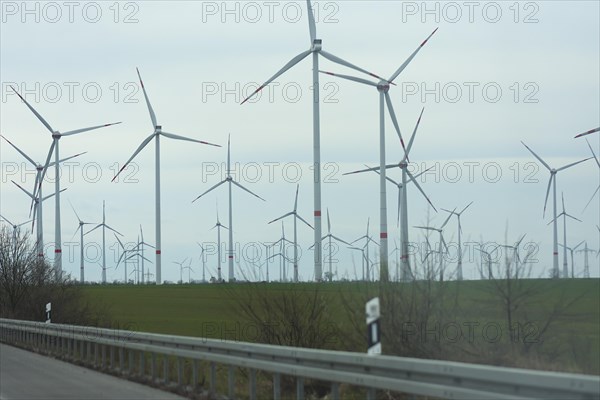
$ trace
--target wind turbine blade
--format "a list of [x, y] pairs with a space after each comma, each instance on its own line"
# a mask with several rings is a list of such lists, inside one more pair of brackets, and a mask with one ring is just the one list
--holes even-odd
[[406, 171], [407, 175], [411, 178], [411, 180], [422, 194], [434, 210], [437, 212], [437, 210], [429, 198], [425, 193], [424, 191], [414, 176], [407, 170]]
[[388, 112], [392, 120], [393, 124], [394, 127], [399, 138], [401, 144], [404, 151], [405, 155], [402, 159], [408, 159], [408, 152], [401, 134], [401, 132], [396, 116], [391, 99], [389, 95], [389, 92], [385, 92], [385, 99], [387, 106]]
[[583, 221], [567, 213], [564, 213], [565, 216], [570, 218], [579, 222], [583, 222]]
[[327, 219], [328, 233], [331, 233], [331, 229], [330, 218], [328, 207], [327, 210]]
[[19, 188], [32, 199], [35, 200], [35, 197], [29, 192], [18, 184], [13, 180], [11, 180], [13, 184], [14, 184]]
[[122, 122], [116, 122], [114, 123], [110, 123], [91, 127], [78, 129], [76, 130], [66, 132], [61, 134], [61, 136], [67, 136], [74, 135], [80, 133], [97, 129], [114, 125], [118, 125]]
[[97, 226], [88, 231], [89, 232], [84, 233], [84, 236], [89, 234], [95, 230], [102, 226], [102, 224], [98, 224]]
[[227, 153], [227, 175], [229, 178], [231, 169], [230, 164], [230, 133], [228, 136]]
[[297, 187], [295, 195], [294, 209], [293, 209], [295, 213], [297, 210], [298, 194], [299, 188], [299, 184], [297, 184]]
[[310, 50], [301, 53], [293, 58], [282, 68], [262, 85], [258, 88], [249, 96], [240, 103], [243, 104], [251, 98], [257, 93], [278, 77], [284, 73], [303, 59], [313, 52]]
[[401, 206], [402, 200], [401, 202], [402, 196], [402, 189], [397, 183], [398, 189], [398, 199], [397, 206], [398, 204], [397, 217], [397, 228], [399, 225], [399, 221], [401, 210]]
[[203, 144], [217, 147], [221, 147], [220, 145], [214, 144], [204, 141], [194, 139], [170, 133], [161, 130], [160, 134], [166, 137], [173, 139], [187, 141]]
[[155, 133], [153, 133], [147, 137], [138, 147], [133, 154], [121, 168], [111, 181], [112, 183], [119, 175], [128, 165], [151, 140], [155, 137]]
[[70, 200], [69, 199], [69, 203], [79, 222], [83, 222], [82, 221], [76, 212], [76, 211]]
[[420, 124], [424, 111], [424, 107], [423, 107], [416, 124], [410, 139], [409, 142], [407, 150], [407, 160], [408, 158], [408, 154], [410, 151], [412, 147], [416, 133]]
[[596, 163], [600, 169], [600, 163], [598, 159], [589, 142], [586, 137], [586, 141], [588, 146], [589, 147], [594, 159], [595, 159]]
[[120, 240], [116, 234], [114, 234], [114, 235], [118, 242], [122, 250], [125, 251], [125, 248], [123, 244]]
[[378, 86], [378, 84], [365, 79], [348, 75], [340, 74], [335, 73], [321, 70], [318, 72], [328, 75], [340, 78], [347, 80], [352, 81], [371, 86], [376, 87]]
[[6, 222], [12, 226], [13, 226], [15, 225], [11, 222], [5, 217], [1, 215], [0, 214], [0, 218], [4, 219]]
[[105, 224], [104, 225], [105, 227], [110, 230], [122, 236], [124, 235], [122, 234], [116, 230], [109, 226]]
[[518, 241], [515, 245], [514, 247], [517, 248], [519, 247], [521, 243], [524, 239], [526, 235], [527, 234], [523, 234], [523, 235]]
[[209, 189], [207, 190], [192, 201], [192, 203], [194, 202], [203, 196], [226, 182], [228, 181], [226, 180], [224, 180], [213, 186]]
[[456, 209], [454, 209], [452, 213], [448, 215], [448, 216], [444, 222], [440, 227], [440, 232], [443, 229], [450, 219], [455, 212]]
[[142, 88], [145, 99], [149, 112], [152, 122], [154, 130], [158, 124], [157, 121], [154, 111], [151, 105], [148, 97], [138, 68], [136, 67], [137, 74], [140, 81], [140, 84]]
[[316, 25], [312, 8], [310, 1], [311, 0], [307, 0], [308, 19], [311, 44], [311, 46], [316, 38]]
[[361, 68], [326, 51], [322, 50], [319, 53], [319, 54], [333, 62], [347, 67], [366, 74], [370, 76], [374, 77], [380, 80], [385, 80], [385, 79], [375, 74]]
[[545, 216], [546, 206], [547, 208], [547, 203], [549, 195], [552, 182], [555, 176], [556, 175], [551, 175], [549, 181], [548, 185], [545, 199], [543, 212], [543, 216]]
[[579, 164], [588, 160], [592, 158], [593, 157], [589, 157], [589, 158], [584, 159], [567, 165], [557, 169], [556, 171], [558, 172], [564, 170], [573, 166]]
[[463, 213], [464, 213], [465, 210], [470, 207], [473, 203], [473, 201], [471, 201], [467, 206], [466, 205], [464, 209], [463, 207], [463, 210], [458, 213], [459, 215]]
[[54, 134], [55, 132], [54, 130], [44, 118], [26, 101], [11, 85], [11, 88], [21, 99], [34, 114], [43, 124], [50, 132]]
[[303, 222], [312, 229], [314, 229], [310, 223], [309, 223], [300, 216], [297, 214], [294, 215]]
[[49, 166], [50, 160], [52, 156], [56, 143], [56, 139], [53, 139], [52, 143], [49, 150], [48, 155], [45, 162], [39, 182], [39, 186], [35, 188], [34, 189], [34, 196], [37, 196], [37, 191], [42, 184], [46, 173]]
[[580, 246], [583, 244], [584, 244], [585, 240], [582, 240], [581, 242], [574, 247], [573, 246], [573, 251], [574, 251]]
[[[59, 160], [59, 164], [60, 164], [71, 159], [78, 157], [78, 156], [86, 154], [88, 152], [83, 152], [76, 154], [72, 156], [64, 158]], [[52, 166], [56, 163], [54, 162], [52, 162], [48, 165], [51, 166]]]
[[27, 155], [15, 145], [6, 138], [5, 136], [1, 135], [0, 136], [1, 137], [5, 140], [18, 152], [26, 159], [32, 164], [36, 167], [37, 167], [37, 163], [34, 161]]
[[289, 212], [285, 214], [284, 215], [277, 218], [268, 222], [268, 224], [270, 224], [277, 221], [282, 220], [282, 219], [287, 217], [291, 215], [294, 215], [294, 212]]
[[553, 169], [540, 157], [523, 142], [521, 140], [521, 142], [534, 156], [537, 159], [550, 171]]
[[[387, 176], [386, 175], [386, 180], [395, 185], [395, 186], [399, 186], [400, 184], [391, 178]], [[372, 171], [379, 175], [381, 173], [378, 170], [374, 170]]]
[[77, 232], [81, 229], [82, 225], [81, 224], [79, 225], [78, 226], [76, 230], [71, 238], [71, 240], [76, 236]]
[[418, 226], [414, 226], [414, 228], [427, 230], [434, 231], [439, 231], [435, 228], [431, 227]]
[[[342, 174], [344, 175], [347, 175], [361, 173], [371, 171], [377, 171], [381, 168], [379, 167], [373, 167], [371, 168], [367, 168], [362, 170], [358, 170], [346, 173]], [[386, 169], [397, 167], [399, 166], [396, 164], [390, 164], [385, 166]]]
[[443, 236], [440, 231], [440, 239], [446, 250], [447, 253], [448, 251], [448, 247], [445, 240]]
[[598, 132], [600, 131], [600, 127], [599, 127], [577, 135], [574, 137], [576, 138], [588, 135], [592, 133]]
[[332, 238], [340, 242], [345, 244], [349, 245], [351, 244], [334, 235], [331, 235]]
[[265, 199], [259, 196], [254, 193], [237, 182], [232, 180], [231, 181], [232, 183], [242, 189], [256, 197], [264, 201], [266, 201]]
[[418, 53], [421, 49], [436, 32], [438, 29], [437, 27], [421, 44], [409, 57], [396, 71], [390, 78], [389, 81], [392, 82], [396, 79], [399, 75], [409, 64], [412, 60]]
[[596, 195], [600, 190], [600, 185], [599, 185], [584, 208], [582, 212], [586, 210], [589, 205], [595, 197]]

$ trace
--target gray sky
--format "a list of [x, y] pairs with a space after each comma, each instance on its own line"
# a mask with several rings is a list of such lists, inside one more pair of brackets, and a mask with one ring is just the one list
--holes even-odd
[[[62, 3], [47, 3], [3, 1], [0, 32], [1, 132], [34, 159], [43, 161], [51, 142], [50, 134], [8, 88], [14, 84], [55, 129], [63, 131], [121, 120], [121, 125], [61, 139], [61, 157], [85, 151], [89, 152], [63, 168], [62, 225], [64, 269], [78, 277], [79, 261], [78, 237], [71, 238], [78, 224], [68, 204], [69, 199], [84, 220], [99, 221], [103, 198], [107, 203], [107, 222], [133, 242], [142, 223], [146, 241], [154, 242], [154, 144], [148, 145], [118, 183], [111, 183], [112, 176], [153, 129], [134, 68], [139, 67], [158, 121], [166, 131], [224, 145], [222, 149], [171, 140], [161, 140], [163, 240], [163, 280], [178, 280], [180, 271], [173, 262], [193, 256], [194, 278], [201, 279], [198, 242], [215, 242], [215, 203], [218, 198], [221, 221], [227, 225], [227, 192], [223, 187], [192, 204], [191, 200], [223, 178], [228, 133], [232, 139], [232, 157], [239, 181], [268, 201], [264, 203], [234, 189], [234, 233], [241, 248], [253, 242], [278, 240], [281, 227], [266, 222], [292, 210], [295, 184], [300, 183], [299, 213], [312, 224], [312, 120], [310, 56], [281, 77], [256, 100], [240, 106], [239, 102], [292, 58], [310, 46], [305, 2], [75, 2], [71, 8]], [[381, 75], [389, 76], [437, 26], [439, 30], [397, 80], [390, 93], [406, 141], [423, 106], [425, 111], [410, 158], [416, 171], [436, 167], [419, 181], [438, 209], [471, 206], [462, 218], [463, 240], [503, 242], [507, 223], [510, 244], [526, 233], [526, 240], [539, 246], [533, 271], [537, 276], [552, 265], [551, 198], [545, 218], [541, 215], [549, 174], [519, 142], [523, 140], [552, 166], [558, 167], [591, 155], [584, 140], [572, 136], [600, 125], [600, 58], [599, 3], [594, 1], [476, 2], [469, 6], [462, 2], [324, 1], [316, 3], [318, 35], [327, 51]], [[323, 213], [330, 208], [333, 233], [349, 241], [363, 235], [370, 216], [372, 236], [379, 236], [379, 180], [374, 173], [344, 177], [342, 173], [379, 162], [378, 99], [376, 89], [322, 75], [321, 80], [322, 113]], [[571, 246], [587, 239], [591, 248], [598, 248], [599, 197], [582, 213], [600, 178], [593, 160], [558, 174], [558, 194], [564, 191], [567, 211], [584, 221], [568, 223], [568, 241]], [[35, 175], [18, 154], [2, 140], [0, 149], [2, 171], [1, 214], [16, 222], [28, 218], [28, 198], [9, 182], [13, 179], [31, 190]], [[299, 225], [301, 278], [313, 279], [312, 231]], [[409, 189], [409, 225], [425, 223], [428, 204], [412, 185]], [[94, 266], [101, 234], [86, 235], [89, 264], [85, 277], [99, 280], [101, 268]], [[386, 116], [387, 163], [398, 162], [402, 154], [390, 119]], [[388, 219], [390, 236], [397, 239], [397, 191], [391, 184], [388, 188]], [[44, 208], [45, 242], [52, 242], [54, 234], [54, 202], [49, 199]], [[336, 253], [340, 272], [353, 277], [352, 253], [342, 246]], [[465, 277], [474, 279], [479, 256], [472, 248], [465, 262]], [[349, 74], [355, 73], [321, 58], [320, 69]], [[446, 241], [456, 240], [456, 223], [453, 219], [445, 231]], [[599, 276], [598, 258], [590, 257], [592, 276]], [[107, 271], [109, 279], [122, 279], [121, 267]], [[599, 135], [588, 136], [593, 149], [599, 151]], [[411, 228], [411, 241], [423, 241], [420, 231]], [[433, 224], [441, 224], [446, 213], [432, 214]], [[583, 255], [576, 255], [576, 269], [583, 270]], [[53, 192], [52, 170], [44, 193]], [[214, 270], [217, 257], [210, 255], [206, 264]], [[286, 221], [286, 236], [291, 239], [291, 221]], [[360, 276], [360, 257], [353, 255]], [[393, 179], [401, 177], [398, 171], [388, 172]], [[279, 275], [271, 263], [271, 278]], [[562, 221], [558, 238], [562, 244]]]

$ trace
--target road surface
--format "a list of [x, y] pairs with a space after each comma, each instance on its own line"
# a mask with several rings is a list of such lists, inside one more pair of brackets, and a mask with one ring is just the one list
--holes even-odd
[[68, 363], [9, 346], [0, 343], [0, 400], [31, 400], [42, 399], [47, 400], [54, 399], [59, 400], [68, 399], [89, 400], [104, 399], [109, 400], [184, 399], [175, 395], [81, 367]]

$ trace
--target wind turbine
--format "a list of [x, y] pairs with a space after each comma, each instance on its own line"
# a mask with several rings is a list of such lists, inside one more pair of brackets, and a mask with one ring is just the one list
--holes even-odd
[[303, 222], [312, 229], [314, 229], [308, 222], [298, 215], [297, 211], [298, 197], [299, 185], [298, 183], [295, 196], [294, 207], [292, 211], [285, 214], [269, 222], [268, 224], [281, 220], [289, 216], [293, 216], [293, 224], [294, 230], [293, 234], [294, 258], [294, 282], [298, 282], [298, 255], [297, 232], [297, 218]]
[[205, 264], [205, 256], [204, 258], [205, 248], [199, 243], [197, 243], [200, 247], [202, 251], [201, 252], [200, 256], [202, 263], [202, 282], [204, 283], [206, 282], [205, 275], [205, 269], [206, 271]]
[[[33, 214], [32, 225], [36, 223], [37, 235], [36, 246], [38, 258], [43, 259], [44, 255], [43, 250], [43, 233], [42, 206], [42, 202], [54, 196], [54, 192], [50, 195], [43, 197], [38, 198], [34, 193], [29, 192], [14, 181], [11, 182], [15, 185], [31, 198], [34, 204], [33, 209]], [[66, 188], [61, 190], [61, 192], [65, 192]], [[42, 192], [38, 192], [38, 196], [39, 194]]]
[[[379, 245], [380, 244], [376, 242], [370, 237], [369, 232], [370, 218], [368, 218], [367, 226], [366, 230], [366, 234], [356, 239], [352, 242], [349, 244], [351, 245], [363, 239], [365, 240], [365, 245], [364, 243], [363, 249], [367, 248], [366, 249], [366, 270], [367, 271], [363, 271], [363, 280], [365, 280], [369, 281], [369, 276], [371, 265], [370, 267], [369, 250], [369, 243], [372, 242], [377, 245]], [[364, 274], [366, 272], [366, 277]]]
[[[563, 250], [563, 278], [568, 278], [569, 274], [568, 274], [567, 251], [567, 238], [566, 240], [567, 234], [566, 225], [567, 217], [577, 221], [582, 222], [581, 220], [567, 213], [565, 209], [564, 197], [564, 193], [561, 193], [562, 201], [562, 205], [563, 211], [555, 218], [557, 219], [563, 216], [563, 246], [562, 244]], [[554, 221], [555, 220], [548, 222], [548, 225]]]
[[182, 284], [183, 282], [183, 269], [184, 269], [183, 265], [187, 260], [187, 258], [185, 258], [185, 259], [179, 262], [175, 261], [172, 263], [179, 265], [180, 269], [180, 279], [179, 283]]
[[481, 248], [476, 248], [481, 254], [486, 256], [488, 265], [487, 264], [488, 274], [488, 280], [493, 278], [492, 263], [493, 265], [492, 258], [492, 253], [496, 252], [500, 246], [498, 244], [494, 249], [489, 252], [484, 250]]
[[12, 226], [13, 230], [13, 243], [16, 243], [17, 231], [19, 227], [27, 224], [30, 222], [34, 221], [32, 220], [28, 220], [24, 222], [17, 224], [15, 224], [11, 222], [5, 217], [1, 215], [0, 214], [0, 218], [4, 219], [8, 224]]
[[98, 228], [102, 226], [102, 252], [103, 256], [102, 263], [102, 283], [105, 284], [106, 282], [106, 257], [105, 234], [105, 229], [107, 228], [112, 231], [122, 236], [122, 234], [109, 226], [105, 222], [105, 202], [103, 199], [103, 209], [102, 222], [92, 229], [85, 234], [86, 235], [92, 232]]
[[73, 236], [74, 237], [77, 233], [77, 231], [80, 231], [80, 282], [82, 285], [85, 281], [84, 276], [84, 238], [83, 240], [84, 232], [84, 225], [92, 225], [97, 223], [91, 222], [86, 222], [82, 221], [71, 202], [69, 201], [71, 207], [78, 220], [78, 227]]
[[[587, 144], [589, 148], [598, 167], [600, 168], [600, 162], [597, 157], [592, 148], [588, 140], [586, 139]], [[600, 191], [600, 184], [596, 189], [594, 193], [592, 195], [590, 199], [584, 208], [583, 211], [585, 211], [598, 192]]]
[[583, 252], [584, 254], [584, 278], [590, 278], [589, 264], [588, 253], [597, 253], [598, 255], [598, 251], [593, 249], [589, 248], [587, 244], [587, 241], [584, 241], [585, 245], [583, 249], [577, 251], [578, 253]]
[[[517, 279], [519, 278], [519, 264], [521, 261], [519, 253], [519, 248], [521, 243], [526, 235], [524, 234], [513, 246], [505, 244], [504, 245], [500, 245], [497, 247], [502, 247], [513, 251], [513, 258], [515, 266], [514, 272], [515, 270], [514, 278]], [[506, 278], [511, 280], [510, 271], [510, 264], [507, 260], [506, 265]], [[508, 257], [505, 258], [508, 260]]]
[[[351, 246], [351, 244], [336, 236], [331, 233], [331, 226], [329, 212], [327, 208], [327, 225], [328, 231], [327, 235], [323, 236], [322, 240], [328, 239], [329, 260], [328, 261], [329, 267], [328, 274], [328, 278], [331, 283], [333, 275], [332, 266], [332, 239], [344, 244]], [[309, 248], [309, 249], [313, 248], [314, 244]]]
[[365, 85], [371, 86], [376, 88], [379, 94], [379, 120], [380, 132], [379, 136], [380, 150], [380, 182], [380, 255], [381, 269], [380, 273], [384, 281], [389, 279], [388, 263], [387, 226], [386, 182], [385, 161], [385, 120], [384, 120], [386, 104], [391, 118], [407, 158], [407, 153], [397, 120], [389, 94], [390, 85], [393, 85], [393, 82], [408, 65], [420, 50], [437, 31], [437, 27], [392, 75], [388, 80], [382, 79], [376, 82], [361, 78], [347, 75], [338, 74], [330, 72], [320, 71], [325, 74], [338, 77]]
[[[36, 168], [36, 177], [34, 185], [33, 194], [27, 191], [13, 181], [13, 182], [31, 198], [34, 209], [34, 219], [37, 223], [37, 233], [36, 244], [38, 257], [43, 259], [43, 232], [42, 201], [52, 196], [42, 197], [41, 177], [45, 166], [40, 163], [37, 163], [30, 157], [5, 137], [1, 135], [0, 136], [8, 143], [20, 154]], [[84, 152], [59, 160], [59, 164], [86, 153]], [[54, 166], [55, 162], [49, 162], [48, 167]], [[37, 208], [37, 220], [35, 218]]]
[[572, 163], [556, 169], [552, 168], [540, 157], [523, 142], [521, 142], [534, 156], [537, 159], [547, 168], [550, 173], [550, 178], [548, 184], [544, 206], [543, 216], [545, 216], [546, 208], [551, 186], [553, 189], [553, 278], [559, 278], [558, 255], [558, 244], [557, 221], [556, 187], [556, 174], [561, 171], [588, 160], [591, 158], [589, 158]]
[[162, 284], [161, 269], [161, 214], [160, 191], [160, 137], [162, 136], [167, 138], [185, 141], [220, 147], [218, 145], [166, 132], [162, 130], [162, 126], [158, 124], [156, 116], [150, 102], [138, 69], [136, 68], [137, 73], [143, 92], [154, 130], [146, 139], [145, 138], [129, 159], [122, 167], [112, 180], [113, 182], [119, 175], [150, 141], [155, 140], [155, 208], [156, 240], [155, 242], [156, 248], [155, 252], [156, 256], [156, 284]]
[[333, 62], [380, 79], [382, 78], [342, 59], [322, 49], [322, 40], [317, 38], [316, 24], [310, 0], [307, 0], [308, 19], [310, 36], [310, 48], [294, 57], [275, 74], [264, 83], [242, 102], [242, 105], [269, 84], [298, 63], [312, 53], [313, 120], [313, 148], [314, 186], [314, 236], [315, 250], [314, 259], [315, 269], [314, 273], [316, 282], [322, 280], [322, 265], [321, 254], [322, 250], [321, 241], [321, 175], [320, 136], [320, 95], [319, 72], [319, 61], [318, 56], [320, 55]]
[[78, 129], [62, 133], [52, 128], [49, 124], [12, 86], [11, 88], [27, 106], [46, 128], [51, 132], [53, 140], [39, 182], [40, 187], [50, 163], [50, 159], [54, 151], [54, 160], [55, 174], [55, 194], [56, 198], [55, 203], [55, 258], [54, 267], [57, 280], [62, 280], [62, 255], [61, 232], [60, 203], [60, 180], [59, 165], [60, 161], [59, 154], [59, 139], [64, 136], [69, 136], [113, 125], [120, 124], [120, 122], [106, 124], [85, 128]]
[[144, 284], [145, 266], [144, 261], [147, 260], [150, 262], [144, 255], [144, 247], [147, 246], [151, 247], [151, 248], [155, 249], [155, 247], [144, 240], [142, 225], [140, 223], [140, 230], [141, 240], [138, 244], [138, 250], [141, 250], [141, 272], [142, 284]]
[[461, 237], [462, 231], [461, 220], [461, 216], [466, 210], [473, 202], [473, 200], [459, 212], [451, 211], [447, 209], [442, 208], [442, 210], [456, 216], [458, 221], [458, 251], [457, 274], [457, 280], [463, 280], [462, 261], [462, 256]]
[[[212, 187], [194, 199], [192, 203], [211, 191], [223, 184], [228, 183], [229, 203], [229, 247], [228, 251], [229, 273], [229, 282], [233, 282], [235, 280], [234, 273], [234, 255], [232, 210], [232, 184], [260, 199], [265, 201], [263, 198], [257, 195], [234, 180], [231, 176], [230, 137], [228, 138], [227, 161], [227, 175], [225, 179]], [[220, 264], [220, 258], [219, 260], [219, 266]]]
[[574, 269], [574, 253], [578, 247], [582, 245], [586, 241], [582, 241], [574, 247], [566, 247], [562, 244], [558, 244], [562, 247], [570, 252], [571, 260], [571, 278], [575, 278]]
[[280, 255], [283, 257], [280, 260], [280, 272], [279, 276], [280, 282], [287, 282], [287, 267], [285, 263], [286, 260], [289, 261], [285, 254], [286, 253], [285, 248], [286, 244], [291, 243], [285, 236], [284, 224], [281, 220], [282, 237], [277, 241], [272, 243], [269, 247], [273, 247], [279, 244], [280, 246], [280, 251], [278, 254], [274, 254], [270, 257], [268, 259], [274, 258], [275, 256]]
[[349, 249], [362, 252], [361, 253], [362, 255], [361, 261], [362, 259], [362, 271], [363, 281], [365, 281], [365, 250], [366, 249], [352, 246], [347, 248], [349, 248]]
[[187, 266], [182, 269], [188, 269], [188, 284], [192, 283], [191, 282], [191, 272], [195, 272], [194, 271], [191, 267], [192, 261], [191, 257]]
[[448, 216], [441, 226], [438, 228], [426, 226], [415, 226], [415, 228], [432, 231], [435, 231], [439, 233], [439, 247], [437, 251], [440, 257], [439, 267], [440, 271], [440, 281], [443, 281], [443, 272], [444, 274], [443, 265], [443, 247], [446, 248], [446, 252], [448, 249], [446, 243], [443, 236], [443, 229], [446, 225], [452, 216], [456, 209], [454, 209]]
[[585, 132], [577, 135], [574, 137], [577, 138], [582, 137], [588, 135], [592, 133], [598, 132], [600, 131], [600, 127]]
[[[383, 169], [400, 168], [402, 172], [402, 189], [398, 183], [399, 192], [399, 196], [402, 206], [399, 214], [401, 222], [401, 228], [400, 232], [401, 240], [401, 280], [406, 281], [410, 275], [410, 270], [408, 228], [407, 185], [408, 182], [412, 181], [435, 211], [437, 210], [423, 190], [416, 179], [408, 169], [408, 157], [422, 117], [425, 108], [423, 108], [415, 126], [407, 147], [404, 150], [404, 154], [400, 162], [396, 164], [385, 165]], [[369, 168], [344, 174], [344, 175], [360, 173], [368, 171], [378, 171], [383, 167], [379, 167]]]

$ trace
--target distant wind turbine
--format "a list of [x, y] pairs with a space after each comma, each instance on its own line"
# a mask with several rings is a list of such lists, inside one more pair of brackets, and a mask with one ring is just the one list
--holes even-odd
[[320, 131], [320, 98], [319, 69], [319, 60], [318, 56], [320, 55], [333, 62], [377, 78], [382, 80], [382, 78], [374, 74], [344, 60], [322, 49], [322, 40], [317, 38], [317, 33], [315, 20], [310, 0], [307, 0], [308, 19], [310, 36], [310, 48], [294, 57], [275, 74], [264, 83], [242, 102], [243, 104], [280, 76], [312, 53], [313, 105], [313, 144], [314, 198], [314, 241], [315, 247], [314, 262], [315, 266], [314, 275], [316, 281], [320, 281], [322, 277], [321, 213], [321, 180]]
[[481, 253], [481, 254], [486, 256], [487, 264], [488, 279], [493, 279], [493, 275], [492, 264], [493, 264], [492, 259], [492, 254], [497, 251], [500, 246], [498, 244], [493, 250], [489, 251], [483, 250], [483, 248], [474, 248]]
[[[599, 161], [588, 140], [586, 139], [587, 144], [598, 167], [600, 170], [600, 161]], [[600, 184], [596, 189], [595, 191], [590, 198], [590, 199], [584, 208], [583, 211], [585, 211], [596, 195], [600, 190]]]
[[442, 208], [442, 210], [456, 216], [458, 223], [458, 252], [457, 273], [457, 280], [463, 280], [462, 259], [461, 235], [462, 233], [461, 216], [466, 210], [473, 202], [471, 202], [466, 206], [459, 212], [451, 211], [447, 209]]
[[141, 276], [142, 284], [145, 283], [145, 266], [144, 261], [148, 261], [150, 262], [144, 255], [144, 250], [145, 246], [151, 247], [151, 248], [155, 249], [155, 246], [152, 245], [146, 242], [145, 243], [142, 226], [140, 223], [140, 230], [141, 240], [138, 244], [138, 248], [141, 252]]
[[17, 231], [21, 225], [22, 226], [28, 224], [28, 223], [34, 221], [32, 220], [27, 220], [27, 221], [16, 224], [15, 224], [11, 222], [5, 217], [1, 215], [0, 214], [0, 218], [5, 220], [13, 229], [13, 243], [16, 243]]
[[574, 253], [577, 249], [577, 248], [583, 244], [584, 244], [585, 241], [582, 241], [573, 247], [566, 247], [562, 244], [558, 244], [562, 247], [565, 248], [570, 252], [571, 260], [571, 278], [575, 278], [574, 267]]
[[[510, 263], [506, 261], [506, 279], [512, 279], [514, 276], [514, 279], [519, 279], [519, 264], [521, 261], [519, 253], [519, 248], [526, 235], [527, 234], [523, 234], [521, 238], [513, 245], [508, 245], [506, 244], [497, 246], [502, 247], [512, 251], [512, 259], [515, 265], [514, 270], [514, 274], [515, 275], [511, 276], [510, 271]], [[508, 257], [505, 258], [508, 260]]]
[[269, 224], [281, 220], [289, 216], [293, 217], [293, 235], [294, 257], [293, 263], [294, 269], [294, 282], [298, 282], [298, 254], [297, 231], [297, 221], [298, 219], [303, 222], [312, 229], [315, 229], [297, 213], [298, 195], [299, 187], [299, 183], [297, 185], [293, 210], [267, 223]]
[[[564, 193], [561, 193], [562, 201], [562, 207], [563, 211], [557, 215], [556, 220], [562, 216], [563, 216], [563, 265], [562, 278], [569, 278], [568, 268], [567, 255], [567, 227], [566, 229], [567, 221], [567, 217], [577, 221], [582, 222], [581, 220], [567, 213], [565, 207], [564, 197]], [[547, 225], [556, 221], [552, 220]]]
[[368, 220], [366, 230], [366, 234], [356, 239], [350, 243], [351, 245], [355, 243], [364, 239], [365, 241], [363, 248], [364, 250], [366, 247], [366, 271], [362, 271], [367, 275], [363, 274], [363, 280], [369, 281], [371, 265], [369, 257], [369, 243], [371, 242], [379, 246], [379, 243], [375, 242], [369, 234], [370, 217]]
[[[328, 239], [328, 249], [329, 255], [328, 266], [329, 264], [328, 273], [328, 279], [331, 283], [333, 276], [332, 265], [332, 261], [333, 253], [332, 255], [333, 248], [332, 243], [332, 239], [344, 244], [351, 246], [351, 244], [336, 236], [331, 233], [331, 225], [329, 211], [327, 208], [327, 227], [328, 231], [327, 235], [323, 236], [322, 240]], [[313, 248], [314, 244], [309, 248], [309, 249]]]
[[180, 269], [180, 279], [179, 283], [182, 284], [183, 284], [183, 271], [184, 267], [183, 265], [187, 260], [187, 258], [186, 258], [179, 262], [175, 261], [172, 263], [179, 265]]
[[48, 167], [49, 167], [52, 154], [54, 151], [55, 183], [55, 239], [55, 260], [54, 265], [56, 280], [62, 280], [62, 253], [61, 230], [60, 205], [60, 178], [59, 166], [60, 162], [59, 151], [59, 139], [64, 136], [69, 136], [97, 129], [119, 124], [120, 122], [106, 124], [85, 128], [78, 129], [62, 133], [52, 128], [49, 124], [12, 86], [11, 88], [33, 113], [52, 134], [53, 141], [49, 151], [39, 183], [40, 187]]
[[559, 278], [558, 255], [558, 244], [557, 221], [556, 185], [556, 174], [561, 171], [588, 160], [591, 158], [589, 158], [569, 164], [557, 169], [552, 168], [540, 157], [523, 142], [521, 142], [534, 156], [537, 159], [547, 168], [550, 173], [550, 178], [548, 184], [544, 206], [544, 210], [543, 215], [545, 216], [546, 207], [550, 191], [551, 185], [553, 190], [553, 278]]
[[454, 209], [448, 216], [442, 225], [438, 228], [426, 226], [415, 226], [415, 228], [432, 231], [435, 231], [439, 233], [439, 247], [437, 251], [436, 251], [439, 255], [440, 259], [439, 263], [440, 275], [440, 281], [443, 281], [444, 277], [443, 260], [443, 248], [448, 249], [445, 241], [443, 235], [443, 229], [446, 225], [452, 216], [456, 209]]
[[[228, 251], [229, 273], [229, 282], [233, 282], [235, 280], [234, 271], [234, 255], [233, 232], [233, 222], [232, 199], [232, 184], [260, 199], [265, 201], [263, 198], [257, 195], [234, 180], [231, 175], [230, 138], [228, 138], [227, 161], [227, 174], [226, 178], [195, 198], [192, 203], [226, 182], [228, 184], [229, 202], [229, 247]], [[220, 266], [220, 259], [219, 264]]]
[[80, 230], [80, 282], [81, 284], [85, 283], [84, 264], [84, 225], [93, 225], [98, 223], [92, 222], [86, 222], [82, 221], [71, 202], [69, 201], [71, 207], [78, 220], [78, 227], [73, 236], [74, 237]]
[[160, 137], [163, 136], [167, 138], [191, 142], [213, 146], [221, 147], [215, 144], [182, 136], [166, 132], [162, 130], [162, 126], [158, 124], [154, 111], [151, 105], [138, 69], [136, 68], [152, 123], [154, 131], [142, 142], [129, 159], [118, 172], [112, 180], [113, 182], [119, 175], [150, 141], [155, 140], [155, 207], [156, 239], [155, 243], [156, 249], [156, 284], [162, 284], [161, 267], [161, 253], [162, 249], [161, 244], [161, 214], [160, 191]]
[[105, 211], [105, 201], [103, 201], [103, 205], [102, 222], [92, 229], [85, 234], [86, 235], [92, 232], [98, 228], [102, 227], [102, 253], [103, 257], [102, 260], [102, 283], [105, 284], [106, 282], [106, 254], [105, 233], [105, 229], [107, 228], [117, 234], [124, 236], [120, 233], [106, 224]]

